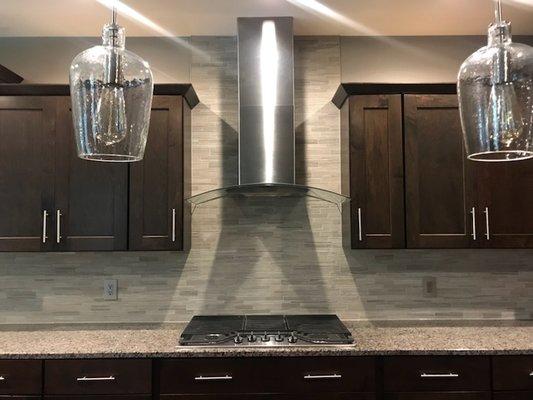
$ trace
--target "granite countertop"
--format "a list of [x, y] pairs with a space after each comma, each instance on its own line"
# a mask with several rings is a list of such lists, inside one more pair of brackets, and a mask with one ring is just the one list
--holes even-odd
[[177, 345], [179, 336], [186, 324], [142, 325], [84, 325], [62, 326], [8, 326], [0, 327], [0, 359], [71, 358], [96, 358], [215, 357], [284, 356], [346, 356], [369, 355], [433, 355], [456, 354], [460, 355], [487, 354], [533, 354], [533, 320], [532, 322], [516, 323], [510, 326], [480, 324], [456, 326], [449, 326], [425, 324], [374, 324], [355, 322], [345, 322], [357, 342], [353, 345], [317, 346], [302, 346], [275, 348], [219, 347], [186, 347]]

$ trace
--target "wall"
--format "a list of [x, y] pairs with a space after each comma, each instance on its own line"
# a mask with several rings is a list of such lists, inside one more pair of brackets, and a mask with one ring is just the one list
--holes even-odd
[[[193, 216], [193, 249], [188, 253], [102, 253], [30, 254], [0, 253], [0, 323], [101, 322], [158, 322], [185, 321], [197, 313], [338, 313], [342, 318], [371, 320], [396, 319], [533, 319], [533, 250], [425, 250], [365, 251], [344, 250], [341, 245], [341, 217], [335, 206], [315, 200], [297, 199], [222, 199], [198, 207]], [[197, 51], [191, 56], [190, 76], [202, 102], [193, 112], [193, 193], [235, 183], [237, 178], [237, 109], [236, 42], [234, 37], [192, 37], [191, 43]], [[298, 38], [295, 44], [295, 67], [297, 162], [298, 182], [338, 191], [340, 186], [339, 111], [329, 102], [341, 79], [341, 41], [334, 37]], [[119, 301], [111, 302], [101, 300], [103, 280], [106, 276], [119, 279]], [[427, 276], [437, 277], [438, 297], [427, 298], [422, 295], [422, 280]]]
[[[102, 43], [100, 38], [62, 37], [48, 37], [44, 38], [26, 37], [1, 37], [0, 42], [0, 63], [18, 74], [24, 78], [24, 83], [68, 83], [69, 66], [75, 56], [86, 49]], [[171, 39], [150, 37], [127, 37], [126, 42], [126, 47], [150, 62], [156, 83], [190, 82], [190, 54], [188, 38], [175, 38]]]
[[[341, 78], [343, 82], [375, 82], [398, 83], [434, 83], [455, 82], [459, 68], [463, 62], [468, 56], [487, 43], [487, 36], [437, 36], [431, 37], [414, 36], [410, 37], [341, 37]], [[533, 45], [533, 37], [519, 36], [512, 38], [517, 42]]]

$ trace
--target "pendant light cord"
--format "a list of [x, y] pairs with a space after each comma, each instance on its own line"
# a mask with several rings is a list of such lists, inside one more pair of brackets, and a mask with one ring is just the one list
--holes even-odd
[[115, 5], [113, 5], [112, 10], [112, 24], [115, 25], [116, 25], [117, 19], [117, 9]]
[[495, 0], [495, 18], [498, 25], [500, 25], [502, 22], [502, 7], [501, 0]]

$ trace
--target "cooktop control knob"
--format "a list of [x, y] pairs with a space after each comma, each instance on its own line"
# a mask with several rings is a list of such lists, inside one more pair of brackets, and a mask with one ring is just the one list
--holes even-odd
[[265, 334], [261, 337], [261, 341], [264, 342], [268, 342], [270, 341], [270, 337], [265, 331]]
[[257, 337], [255, 336], [253, 332], [251, 332], [251, 333], [248, 337], [248, 341], [252, 343], [257, 341]]
[[275, 338], [275, 341], [278, 342], [283, 342], [284, 340], [284, 336], [280, 333], [278, 331], [278, 333]]
[[234, 339], [234, 342], [237, 344], [241, 344], [243, 342], [243, 338], [241, 337], [239, 333], [238, 332]]
[[297, 338], [294, 333], [294, 331], [288, 338], [288, 342], [292, 344], [296, 343], [297, 342]]

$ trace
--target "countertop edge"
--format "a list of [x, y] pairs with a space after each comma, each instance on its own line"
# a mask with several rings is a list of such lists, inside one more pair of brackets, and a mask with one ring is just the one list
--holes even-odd
[[340, 357], [387, 356], [471, 356], [533, 355], [533, 349], [491, 350], [339, 350], [317, 349], [302, 350], [289, 348], [279, 351], [260, 350], [246, 351], [232, 349], [226, 350], [201, 350], [195, 349], [190, 351], [168, 352], [138, 353], [134, 352], [122, 353], [115, 352], [95, 353], [30, 353], [4, 354], [0, 355], [0, 360], [13, 360], [84, 359], [131, 359], [136, 358], [141, 359], [186, 358], [224, 358], [279, 357]]

